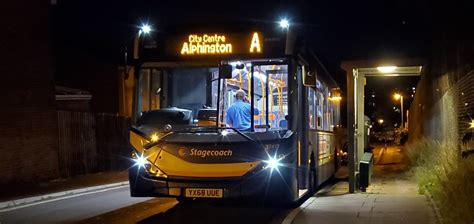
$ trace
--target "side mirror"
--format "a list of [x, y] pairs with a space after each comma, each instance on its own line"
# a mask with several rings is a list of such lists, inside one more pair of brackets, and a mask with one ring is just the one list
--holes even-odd
[[224, 64], [219, 66], [219, 78], [224, 79], [228, 79], [232, 78], [232, 65], [228, 64]]
[[316, 77], [317, 75], [315, 71], [313, 71], [309, 70], [306, 66], [302, 66], [303, 85], [309, 87], [314, 87], [316, 84]]

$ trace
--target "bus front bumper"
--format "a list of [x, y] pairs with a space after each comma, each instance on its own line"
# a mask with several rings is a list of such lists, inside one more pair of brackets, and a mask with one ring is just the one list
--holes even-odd
[[129, 170], [130, 189], [132, 197], [186, 197], [186, 189], [222, 189], [222, 198], [237, 198], [261, 196], [270, 190], [276, 188], [285, 189], [285, 186], [278, 186], [284, 184], [285, 182], [276, 170], [272, 172], [270, 169], [260, 169], [256, 172], [249, 173], [243, 176], [239, 177], [207, 178], [183, 177], [177, 177], [159, 178], [151, 177], [142, 169], [138, 169], [138, 167], [134, 167]]

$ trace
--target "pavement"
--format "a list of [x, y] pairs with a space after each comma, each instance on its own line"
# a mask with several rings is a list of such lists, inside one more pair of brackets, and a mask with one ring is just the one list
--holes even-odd
[[388, 224], [403, 223], [430, 224], [439, 223], [435, 207], [427, 196], [418, 194], [418, 189], [416, 183], [411, 177], [408, 171], [408, 163], [402, 148], [394, 146], [378, 146], [374, 151], [376, 163], [374, 167], [374, 174], [371, 185], [365, 193], [348, 194], [348, 183], [345, 181], [341, 181], [319, 192], [315, 197], [311, 198], [309, 203], [297, 213], [290, 223], [297, 224], [315, 223], [320, 224], [330, 223], [333, 224], [352, 223], [350, 224], [363, 223], [376, 224], [381, 223]]

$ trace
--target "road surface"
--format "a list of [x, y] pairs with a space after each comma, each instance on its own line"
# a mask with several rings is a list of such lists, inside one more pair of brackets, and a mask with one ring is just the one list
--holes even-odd
[[133, 198], [129, 196], [129, 188], [125, 186], [116, 189], [58, 200], [35, 205], [6, 212], [0, 213], [0, 224], [15, 223], [279, 223], [285, 216], [287, 210], [282, 208], [265, 208], [261, 206], [250, 203], [244, 203], [242, 206], [235, 203], [219, 203], [219, 204], [207, 202], [179, 203], [174, 199], [170, 198]]

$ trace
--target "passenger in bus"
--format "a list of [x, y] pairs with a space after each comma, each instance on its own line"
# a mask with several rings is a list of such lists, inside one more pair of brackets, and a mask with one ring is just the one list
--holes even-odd
[[[251, 130], [251, 105], [246, 98], [246, 93], [242, 90], [237, 90], [235, 94], [236, 101], [227, 109], [226, 122], [229, 127], [232, 127], [240, 131], [247, 131]], [[254, 115], [259, 113], [258, 109], [254, 109]]]

